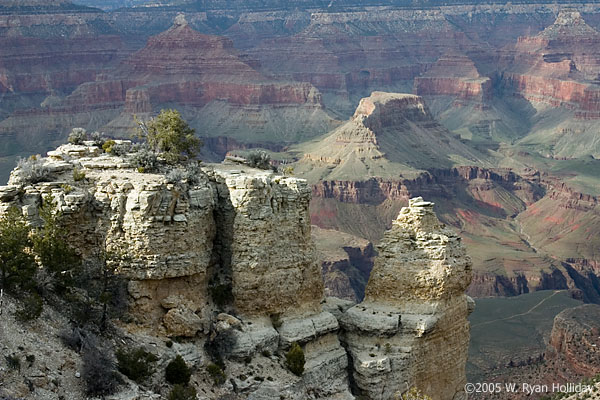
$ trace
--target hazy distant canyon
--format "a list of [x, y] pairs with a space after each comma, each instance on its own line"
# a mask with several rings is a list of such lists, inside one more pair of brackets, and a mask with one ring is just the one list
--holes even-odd
[[[7, 2], [0, 9], [0, 176], [5, 180], [17, 157], [44, 152], [64, 141], [70, 128], [77, 126], [127, 137], [134, 125], [133, 114], [145, 119], [165, 107], [177, 108], [205, 141], [203, 160], [215, 161], [232, 151], [260, 146], [293, 163], [297, 176], [307, 178], [312, 185], [311, 223], [354, 237], [357, 251], [339, 245], [351, 239], [322, 243], [326, 286], [338, 296], [361, 298], [368, 275], [372, 248], [409, 198], [419, 195], [436, 203], [436, 213], [445, 222], [460, 230], [474, 261], [473, 296], [510, 295], [541, 289], [573, 289], [573, 294], [591, 302], [600, 302], [597, 206], [600, 146], [597, 124], [600, 117], [600, 18], [597, 4], [566, 2], [486, 5], [473, 2], [449, 5], [433, 1], [422, 7], [409, 2], [293, 2], [174, 2], [158, 6], [104, 11], [63, 2]], [[374, 99], [374, 114], [358, 112], [359, 101], [376, 91], [417, 94], [411, 107]], [[85, 5], [111, 7], [139, 5], [144, 2], [89, 2]]]

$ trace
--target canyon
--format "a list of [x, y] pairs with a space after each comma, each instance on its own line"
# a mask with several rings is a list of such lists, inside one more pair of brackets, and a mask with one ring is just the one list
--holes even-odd
[[[285, 260], [295, 281], [284, 287], [296, 292], [307, 307], [306, 315], [319, 316], [324, 306], [306, 300], [318, 291], [353, 302], [370, 302], [366, 293], [370, 271], [376, 267], [377, 248], [411, 198], [420, 196], [433, 203], [438, 219], [458, 232], [472, 259], [472, 279], [466, 293], [474, 297], [511, 296], [546, 289], [566, 290], [587, 303], [600, 303], [598, 237], [598, 181], [600, 177], [599, 105], [600, 19], [596, 3], [544, 2], [489, 4], [471, 1], [449, 2], [429, 1], [425, 6], [402, 1], [280, 2], [177, 1], [132, 8], [116, 8], [144, 3], [81, 1], [90, 7], [63, 2], [33, 1], [0, 4], [0, 179], [6, 181], [17, 157], [53, 151], [76, 125], [115, 137], [128, 137], [136, 125], [134, 117], [147, 120], [163, 108], [177, 108], [205, 143], [200, 158], [213, 163], [238, 150], [265, 149], [276, 165], [293, 167], [294, 176], [309, 181], [297, 195], [297, 202], [312, 197], [308, 211], [301, 212], [299, 259]], [[211, 299], [191, 296], [192, 288], [208, 285], [215, 260], [202, 259], [201, 252], [182, 250], [181, 266], [161, 257], [139, 238], [137, 228], [141, 218], [132, 208], [128, 226], [118, 227], [146, 259], [157, 262], [142, 277], [135, 268], [128, 271], [139, 314], [161, 327], [161, 334], [204, 332], [202, 303]], [[238, 167], [222, 167], [222, 171], [203, 178], [202, 196], [213, 198], [211, 207], [190, 212], [189, 219], [200, 223], [205, 231], [189, 232], [174, 226], [169, 235], [215, 236], [203, 243], [168, 241], [173, 247], [190, 246], [229, 246], [216, 225], [231, 226], [227, 191]], [[262, 308], [284, 315], [299, 304], [272, 305], [253, 277], [226, 267], [226, 273], [211, 284], [242, 282], [235, 306], [250, 314]], [[239, 256], [233, 264], [265, 270], [259, 258], [280, 262], [271, 250], [249, 258], [241, 243], [253, 234], [239, 236]], [[338, 364], [341, 338], [327, 330], [313, 335], [326, 345]], [[261, 227], [276, 233], [267, 240], [299, 233], [278, 231], [270, 222]], [[372, 382], [359, 376], [362, 391], [372, 394]], [[308, 256], [310, 235], [316, 243], [318, 257]], [[252, 185], [281, 188], [262, 177]], [[304, 282], [298, 270], [311, 269], [310, 282]], [[164, 275], [168, 265], [187, 277]], [[267, 280], [266, 291], [284, 290]], [[332, 370], [338, 382], [352, 378]], [[250, 286], [261, 295], [243, 297]], [[164, 197], [174, 199], [182, 193], [175, 189]], [[192, 328], [180, 325], [182, 320], [195, 320]], [[182, 310], [185, 302], [199, 319]], [[180, 291], [182, 300], [164, 299]], [[207, 225], [211, 215], [223, 219]], [[232, 266], [227, 256], [219, 262]], [[244, 210], [238, 223], [251, 211]]]
[[[377, 242], [381, 239], [381, 233], [391, 225], [395, 215], [410, 197], [421, 196], [436, 201], [436, 212], [441, 220], [459, 230], [473, 258], [474, 270], [473, 282], [468, 291], [473, 297], [507, 296], [547, 289], [577, 289], [587, 302], [598, 302], [599, 294], [595, 287], [596, 273], [595, 235], [597, 198], [574, 190], [563, 182], [532, 168], [515, 169], [494, 167], [496, 154], [485, 154], [468, 145], [434, 121], [423, 100], [417, 96], [374, 92], [369, 98], [362, 99], [352, 119], [319, 141], [312, 142], [297, 150], [304, 155], [294, 166], [297, 174], [307, 177], [313, 185], [312, 222], [322, 228], [339, 230]], [[444, 169], [444, 156], [449, 162]]]
[[[233, 398], [269, 399], [275, 396], [284, 399], [353, 399], [356, 394], [381, 400], [400, 395], [410, 387], [441, 400], [463, 399], [469, 324], [467, 318], [471, 301], [464, 293], [471, 280], [471, 262], [456, 233], [439, 222], [433, 211], [433, 204], [420, 198], [411, 199], [380, 243], [364, 301], [359, 304], [326, 296], [311, 234], [309, 207], [311, 188], [305, 180], [237, 164], [204, 164], [193, 180], [172, 180], [166, 172], [142, 173], [132, 165], [132, 152], [118, 156], [105, 153], [92, 142], [60, 146], [36, 161], [49, 173], [44, 182], [32, 182], [25, 167], [17, 167], [11, 174], [9, 185], [0, 187], [0, 211], [16, 206], [33, 226], [40, 225], [40, 207], [44, 198], [51, 198], [59, 211], [70, 242], [86, 260], [111, 252], [116, 272], [127, 281], [128, 320], [115, 320], [117, 336], [146, 346], [161, 357], [185, 350], [196, 369], [196, 386], [208, 399]], [[22, 387], [18, 371], [2, 371], [2, 396], [55, 397], [61, 393], [60, 385], [49, 386], [43, 383]], [[24, 346], [11, 315], [8, 326], [3, 324], [3, 350], [12, 354], [19, 351], [34, 351], [33, 332]], [[219, 387], [207, 382], [205, 368], [213, 355], [216, 350], [231, 380]], [[305, 359], [304, 373], [293, 375], [280, 361], [291, 347], [301, 345]], [[272, 379], [256, 375], [248, 365], [255, 359]], [[142, 396], [153, 396], [153, 389], [127, 381]], [[37, 361], [53, 372], [56, 357]], [[449, 371], [443, 381], [437, 378], [442, 365]], [[72, 374], [73, 365], [59, 367]], [[82, 395], [80, 386], [71, 395]], [[168, 337], [178, 341], [167, 346]], [[410, 263], [411, 271], [400, 273]]]

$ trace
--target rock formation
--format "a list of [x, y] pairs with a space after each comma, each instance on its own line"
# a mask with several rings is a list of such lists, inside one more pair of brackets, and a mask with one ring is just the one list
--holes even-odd
[[457, 235], [440, 223], [433, 211], [433, 204], [414, 197], [401, 212], [378, 246], [379, 252], [367, 286], [364, 301], [346, 311], [341, 320], [345, 332], [343, 340], [348, 349], [353, 366], [353, 380], [359, 393], [371, 399], [388, 399], [413, 387], [436, 399], [466, 399], [463, 386], [466, 381], [464, 366], [466, 362], [469, 333], [468, 314], [469, 300], [464, 293], [471, 280], [471, 263]]
[[456, 54], [448, 53], [439, 58], [436, 62], [429, 70], [419, 77], [415, 78], [413, 92], [420, 96], [434, 95], [449, 96], [464, 100], [475, 100], [481, 102], [491, 99], [491, 79], [487, 77], [481, 76], [474, 63], [465, 54]]
[[[304, 180], [235, 164], [206, 164], [193, 178], [177, 180], [158, 173], [140, 173], [132, 167], [129, 155], [118, 156], [106, 154], [90, 142], [80, 145], [63, 145], [35, 162], [49, 173], [45, 182], [30, 183], [25, 167], [14, 169], [8, 186], [0, 187], [0, 210], [18, 206], [32, 224], [39, 224], [38, 206], [49, 195], [60, 210], [74, 247], [88, 260], [110, 251], [118, 273], [128, 280], [129, 308], [132, 321], [125, 325], [132, 336], [140, 332], [155, 337], [184, 337], [206, 343], [226, 358], [229, 371], [245, 371], [241, 361], [263, 354], [276, 379], [253, 385], [235, 375], [232, 386], [213, 393], [217, 396], [237, 391], [255, 399], [303, 399], [309, 396], [328, 399], [352, 399], [351, 389], [378, 400], [414, 385], [439, 399], [452, 398], [464, 379], [464, 350], [469, 338], [464, 291], [470, 279], [470, 262], [456, 235], [440, 224], [433, 213], [432, 204], [414, 198], [382, 242], [363, 303], [350, 309], [348, 302], [331, 298], [323, 302], [323, 284], [311, 234], [309, 211], [310, 189]], [[271, 354], [283, 354], [294, 343], [301, 344], [306, 358], [305, 371], [300, 379], [272, 361]], [[346, 351], [340, 343], [338, 317], [343, 322]], [[356, 387], [351, 387], [348, 375], [350, 358]], [[368, 258], [366, 247], [359, 244], [358, 252]], [[383, 377], [397, 383], [380, 385]]]
[[[63, 213], [73, 246], [88, 259], [106, 250], [116, 255], [119, 274], [128, 279], [129, 310], [137, 325], [154, 335], [176, 337], [234, 337], [234, 344], [223, 351], [234, 360], [268, 351], [273, 353], [296, 342], [303, 345], [306, 359], [305, 372], [301, 380], [285, 372], [276, 384], [268, 382], [256, 390], [256, 398], [267, 398], [273, 390], [282, 393], [294, 386], [298, 394], [317, 391], [323, 397], [350, 398], [347, 381], [347, 357], [337, 338], [338, 322], [332, 314], [322, 310], [323, 284], [310, 233], [308, 206], [311, 192], [304, 180], [278, 176], [269, 172], [231, 165], [207, 165], [192, 181], [169, 182], [164, 175], [135, 172], [127, 159], [104, 154], [89, 142], [84, 145], [62, 145], [40, 161], [51, 174], [49, 182], [28, 184], [22, 168], [14, 170], [8, 185], [1, 188], [2, 209], [17, 205], [34, 224], [43, 197], [51, 196]], [[82, 181], [73, 180], [73, 168], [78, 168], [86, 175]], [[280, 323], [273, 323], [269, 316], [275, 316]], [[222, 312], [217, 315], [217, 310], [235, 314], [237, 318]]]
[[598, 348], [600, 333], [600, 327], [598, 323], [600, 314], [600, 307], [596, 304], [587, 304], [564, 310], [554, 318], [554, 323], [545, 356], [546, 362], [552, 365], [551, 370], [557, 374], [561, 380], [569, 381], [576, 377], [592, 377], [600, 373], [600, 356]]
[[414, 176], [421, 170], [434, 167], [451, 166], [457, 163], [472, 165], [477, 164], [487, 164], [489, 158], [466, 145], [435, 121], [421, 97], [410, 94], [374, 92], [369, 96], [361, 100], [352, 118], [342, 126], [332, 131], [329, 135], [317, 142], [308, 144], [298, 148], [305, 153], [303, 157], [297, 164], [295, 168], [307, 178], [357, 180], [361, 180], [371, 176], [381, 177]]
[[[196, 31], [180, 16], [171, 28], [149, 39], [147, 45], [124, 60], [108, 74], [101, 71], [82, 71], [77, 77], [78, 69], [73, 61], [72, 76], [53, 78], [48, 72], [59, 67], [64, 76], [65, 58], [84, 59], [76, 50], [90, 39], [82, 38], [70, 45], [73, 52], [64, 57], [59, 54], [62, 63], [53, 64], [58, 57], [51, 54], [50, 66], [38, 72], [46, 79], [37, 84], [37, 78], [28, 67], [22, 69], [28, 74], [27, 82], [12, 77], [16, 74], [11, 64], [16, 57], [12, 57], [6, 65], [10, 70], [4, 74], [0, 71], [0, 92], [28, 91], [49, 92], [50, 97], [39, 106], [6, 110], [0, 126], [0, 135], [9, 135], [21, 126], [30, 136], [18, 138], [24, 140], [36, 136], [62, 137], [68, 126], [78, 125], [90, 130], [101, 130], [112, 134], [128, 135], [134, 125], [132, 115], [144, 118], [162, 108], [176, 104], [201, 136], [228, 136], [242, 142], [291, 142], [310, 137], [334, 127], [338, 123], [323, 110], [321, 95], [315, 87], [308, 83], [275, 80], [256, 72], [257, 63], [238, 53], [231, 40], [221, 36], [205, 35]], [[102, 48], [96, 52], [98, 64], [102, 65], [117, 58], [118, 38], [113, 38], [112, 53]], [[44, 45], [31, 38], [32, 53]], [[47, 90], [47, 85], [59, 87], [58, 96], [51, 90]], [[285, 131], [278, 128], [283, 125], [289, 126]], [[97, 45], [107, 47], [102, 40]], [[27, 89], [24, 84], [36, 87]], [[300, 125], [291, 121], [303, 121]]]
[[511, 63], [503, 77], [503, 84], [515, 91], [531, 102], [547, 104], [557, 107], [563, 107], [574, 111], [579, 118], [598, 118], [600, 114], [600, 105], [597, 100], [598, 96], [598, 89], [594, 82], [597, 78], [600, 55], [597, 50], [600, 43], [600, 34], [586, 23], [578, 11], [566, 9], [560, 12], [555, 22], [536, 36], [530, 37], [520, 37], [513, 50], [514, 55], [505, 62]]

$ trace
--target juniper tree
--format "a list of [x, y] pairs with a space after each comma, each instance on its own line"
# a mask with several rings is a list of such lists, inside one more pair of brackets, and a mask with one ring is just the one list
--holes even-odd
[[25, 220], [21, 212], [15, 207], [10, 207], [0, 218], [0, 288], [8, 291], [15, 288], [16, 286], [27, 287], [31, 286], [36, 272], [36, 265], [34, 256], [31, 252], [31, 248], [33, 244], [30, 235], [30, 229]]
[[158, 115], [147, 122], [143, 122], [136, 119], [138, 126], [138, 136], [146, 140], [151, 149], [156, 152], [161, 153], [168, 164], [175, 164], [189, 158], [194, 158], [203, 144], [195, 135], [195, 130], [190, 127], [177, 110], [169, 109], [162, 109]]

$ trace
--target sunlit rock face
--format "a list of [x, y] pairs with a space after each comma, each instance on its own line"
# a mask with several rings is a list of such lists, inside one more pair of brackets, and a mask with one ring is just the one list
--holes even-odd
[[436, 399], [464, 399], [463, 385], [466, 381], [465, 370], [469, 337], [468, 310], [468, 298], [464, 293], [471, 279], [471, 262], [457, 235], [438, 220], [433, 211], [433, 204], [414, 197], [401, 212], [378, 246], [378, 254], [367, 287], [364, 301], [346, 311], [341, 318], [345, 333], [343, 340], [347, 346], [352, 360], [353, 376], [357, 392], [374, 399], [388, 399], [414, 387]]

